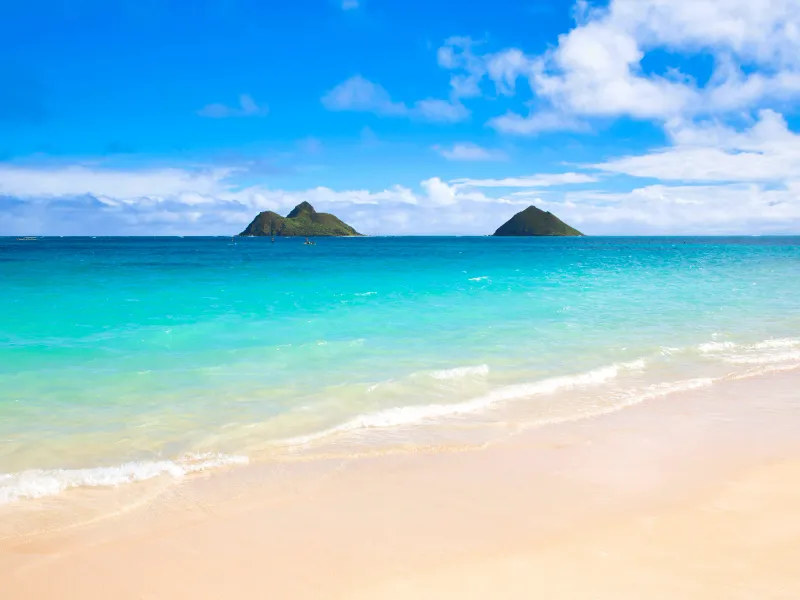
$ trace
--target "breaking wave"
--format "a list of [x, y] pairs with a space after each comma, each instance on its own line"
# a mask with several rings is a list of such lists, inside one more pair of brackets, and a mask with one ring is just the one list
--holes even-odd
[[473, 376], [486, 376], [489, 372], [489, 366], [483, 363], [482, 365], [472, 366], [457, 367], [449, 369], [445, 369], [431, 372], [429, 375], [435, 379], [444, 380], [460, 379], [461, 378]]
[[0, 474], [0, 505], [14, 502], [23, 499], [34, 499], [57, 495], [69, 489], [83, 487], [114, 487], [166, 475], [177, 479], [189, 474], [232, 465], [240, 465], [249, 463], [247, 456], [236, 456], [209, 453], [188, 455], [178, 460], [128, 462], [117, 466], [76, 469], [33, 469], [14, 474]]
[[429, 421], [479, 412], [504, 402], [523, 399], [529, 397], [577, 388], [603, 384], [617, 377], [621, 370], [637, 370], [643, 368], [646, 363], [643, 359], [630, 362], [615, 364], [574, 375], [550, 378], [536, 382], [504, 386], [481, 396], [460, 403], [394, 407], [376, 412], [358, 416], [345, 422], [325, 430], [284, 440], [278, 444], [288, 446], [302, 446], [335, 435], [365, 429], [381, 429], [425, 423]]

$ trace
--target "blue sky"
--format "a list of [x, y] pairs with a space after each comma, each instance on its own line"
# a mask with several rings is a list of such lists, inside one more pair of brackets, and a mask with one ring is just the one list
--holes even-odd
[[529, 203], [542, 207], [592, 234], [800, 233], [800, 137], [796, 134], [800, 77], [800, 0], [613, 0], [609, 2], [442, 1], [324, 0], [300, 2], [119, 0], [113, 3], [83, 0], [34, 0], [4, 7], [0, 27], [0, 234], [236, 234], [261, 210], [287, 211], [304, 199], [372, 234], [486, 234]]

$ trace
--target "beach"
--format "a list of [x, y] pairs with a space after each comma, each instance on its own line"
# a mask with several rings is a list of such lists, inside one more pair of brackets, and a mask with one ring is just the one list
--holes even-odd
[[796, 598], [800, 592], [796, 566], [800, 560], [800, 459], [798, 373], [786, 372], [680, 393], [595, 418], [541, 427], [469, 451], [400, 453], [365, 458], [316, 460], [246, 466], [188, 479], [144, 505], [92, 523], [55, 532], [5, 538], [0, 546], [0, 582], [6, 598], [529, 598]]

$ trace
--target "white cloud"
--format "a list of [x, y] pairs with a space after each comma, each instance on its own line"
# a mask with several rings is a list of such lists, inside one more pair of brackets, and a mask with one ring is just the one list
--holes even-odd
[[[800, 179], [781, 183], [730, 183], [695, 185], [650, 185], [623, 192], [584, 189], [549, 193], [543, 200], [536, 188], [593, 183], [593, 176], [582, 173], [553, 173], [501, 179], [460, 179], [445, 181], [435, 176], [420, 182], [419, 191], [398, 184], [377, 190], [337, 190], [322, 186], [299, 190], [284, 190], [258, 186], [243, 187], [237, 183], [235, 169], [159, 169], [127, 171], [82, 167], [35, 168], [5, 165], [0, 172], [0, 212], [0, 234], [147, 234], [231, 234], [242, 230], [258, 211], [269, 210], [284, 213], [305, 200], [319, 209], [333, 212], [360, 230], [373, 234], [487, 234], [531, 202], [590, 234], [650, 233], [787, 233], [800, 231]], [[721, 129], [718, 135], [734, 141], [724, 142], [733, 146], [770, 144], [775, 138], [773, 116], [766, 115], [745, 135], [746, 142], [736, 141], [738, 133]], [[519, 187], [524, 191], [488, 196], [482, 190]]]
[[43, 169], [6, 166], [0, 166], [0, 194], [21, 198], [90, 195], [100, 198], [112, 198], [123, 201], [144, 197], [163, 198], [177, 196], [191, 192], [203, 196], [212, 196], [225, 191], [224, 179], [233, 172], [229, 168], [191, 170], [170, 168], [138, 171], [110, 170], [77, 166]]
[[485, 57], [487, 74], [494, 83], [498, 93], [505, 94], [513, 94], [516, 88], [516, 83], [519, 78], [531, 72], [534, 66], [533, 62], [521, 51], [517, 49], [510, 49], [495, 54], [491, 54]]
[[169, 203], [195, 206], [203, 204], [216, 205], [223, 203], [236, 204], [251, 208], [270, 209], [295, 205], [303, 200], [331, 203], [376, 204], [385, 200], [402, 203], [416, 204], [419, 199], [407, 188], [396, 185], [379, 192], [363, 190], [335, 191], [324, 186], [300, 191], [275, 190], [259, 186], [242, 186], [234, 179], [241, 169], [228, 168], [206, 169], [153, 169], [134, 171], [92, 168], [80, 166], [48, 168], [36, 168], [5, 166], [0, 168], [0, 195], [25, 200], [35, 201], [85, 196], [92, 197], [109, 206], [130, 205], [145, 203]]
[[477, 97], [481, 95], [480, 82], [486, 73], [485, 60], [481, 57], [475, 56], [471, 50], [475, 43], [470, 37], [451, 37], [445, 41], [444, 45], [437, 50], [437, 63], [444, 69], [460, 71], [451, 75], [450, 81], [452, 97], [457, 98]]
[[457, 181], [445, 182], [438, 177], [433, 177], [419, 183], [424, 193], [420, 199], [420, 203], [429, 206], [440, 206], [472, 204], [492, 204], [519, 205], [526, 204], [524, 200], [502, 197], [490, 197], [480, 192], [458, 183]]
[[437, 177], [422, 181], [421, 185], [431, 202], [436, 205], [451, 205], [457, 203], [456, 190]]
[[787, 234], [800, 232], [800, 186], [773, 189], [754, 184], [725, 184], [720, 185], [667, 186], [655, 185], [638, 188], [626, 193], [596, 192], [568, 192], [561, 203], [540, 202], [541, 208], [550, 207], [563, 219], [582, 230], [592, 234], [693, 234], [702, 235], [719, 234]]
[[505, 160], [509, 157], [503, 151], [495, 149], [487, 149], [470, 142], [455, 143], [452, 147], [448, 148], [436, 145], [432, 148], [445, 158], [452, 161], [492, 161]]
[[509, 95], [514, 93], [518, 79], [530, 75], [534, 62], [520, 50], [514, 48], [478, 56], [473, 52], [473, 48], [482, 44], [468, 37], [450, 37], [437, 52], [437, 61], [440, 67], [454, 72], [450, 79], [453, 98], [481, 96], [480, 82], [487, 76], [494, 84], [498, 94]]
[[675, 50], [691, 51], [700, 48], [729, 51], [743, 59], [761, 64], [773, 63], [798, 64], [800, 59], [793, 50], [798, 42], [798, 23], [800, 19], [800, 3], [796, 0], [761, 0], [757, 3], [746, 0], [711, 1], [707, 0], [616, 0], [607, 18], [619, 28], [637, 31], [638, 38], [649, 45], [660, 44]]
[[696, 100], [696, 92], [690, 85], [655, 75], [647, 76], [640, 73], [640, 64], [644, 54], [634, 36], [635, 32], [619, 26], [609, 17], [603, 17], [589, 22], [560, 37], [559, 44], [555, 50], [536, 61], [530, 82], [536, 94], [550, 103], [558, 112], [583, 116], [610, 116], [627, 115], [638, 118], [656, 119], [679, 114]]
[[337, 111], [350, 111], [369, 112], [380, 115], [401, 116], [408, 114], [408, 108], [405, 104], [392, 101], [390, 95], [383, 87], [368, 80], [359, 75], [356, 75], [339, 84], [322, 97], [322, 103], [328, 110]]
[[341, 6], [342, 10], [346, 11], [353, 10], [359, 8], [360, 4], [358, 0], [343, 0]]
[[[501, 132], [526, 135], [552, 130], [581, 128], [586, 119], [624, 116], [662, 122], [677, 118], [693, 119], [727, 115], [769, 107], [769, 102], [791, 102], [800, 97], [800, 0], [612, 0], [606, 8], [591, 9], [587, 3], [577, 3], [578, 24], [558, 39], [557, 45], [538, 56], [528, 55], [516, 47], [481, 55], [474, 51], [479, 45], [467, 38], [451, 38], [439, 49], [438, 62], [443, 68], [457, 72], [451, 76], [451, 86], [465, 94], [478, 95], [483, 80], [490, 80], [498, 94], [513, 94], [520, 79], [526, 80], [535, 98], [535, 109], [527, 116], [511, 113], [491, 119], [489, 124]], [[668, 63], [658, 72], [647, 71], [642, 61], [655, 50], [683, 56], [710, 56], [714, 62], [711, 78], [699, 82]]]
[[541, 111], [532, 113], [525, 117], [512, 112], [490, 119], [487, 124], [500, 132], [517, 135], [530, 135], [550, 131], [583, 131], [587, 129], [586, 123], [566, 114], [553, 111]]
[[197, 111], [197, 114], [204, 117], [213, 118], [244, 117], [253, 117], [266, 116], [269, 108], [265, 105], [258, 105], [250, 95], [246, 94], [242, 94], [239, 98], [239, 107], [230, 107], [223, 104], [210, 104]]
[[383, 116], [406, 117], [433, 122], [454, 123], [468, 118], [471, 112], [457, 100], [426, 99], [418, 101], [411, 107], [401, 102], [395, 102], [383, 87], [357, 74], [338, 85], [323, 96], [322, 103], [328, 110], [341, 111], [367, 112]]
[[[362, 207], [371, 205], [373, 229], [387, 234], [396, 216], [401, 213], [411, 218], [409, 211], [424, 211], [437, 206], [448, 206], [466, 202], [491, 203], [495, 201], [478, 193], [464, 193], [437, 178], [431, 178], [420, 183], [419, 194], [400, 184], [379, 191], [361, 190], [336, 190], [322, 186], [301, 190], [284, 190], [255, 186], [243, 187], [235, 181], [238, 170], [230, 168], [208, 169], [153, 169], [133, 171], [94, 168], [83, 166], [40, 168], [4, 165], [0, 170], [0, 204], [7, 217], [0, 227], [3, 233], [31, 232], [55, 234], [97, 233], [154, 234], [229, 233], [239, 231], [259, 210], [285, 211], [306, 200], [321, 210], [335, 207], [336, 213], [367, 215]], [[61, 223], [65, 215], [69, 215], [68, 222]]]
[[583, 173], [567, 172], [566, 173], [546, 174], [540, 174], [528, 176], [503, 178], [504, 179], [455, 179], [450, 182], [456, 185], [462, 187], [497, 188], [538, 188], [564, 185], [590, 183], [598, 181], [597, 177]]
[[800, 178], [800, 136], [790, 131], [782, 116], [770, 110], [763, 110], [754, 126], [742, 132], [713, 122], [699, 124], [683, 121], [673, 121], [667, 125], [667, 130], [675, 146], [641, 155], [617, 158], [591, 166], [608, 172], [662, 180], [706, 182], [710, 181], [731, 182], [769, 182], [780, 184]]
[[473, 233], [483, 234], [497, 222], [497, 227], [527, 202], [504, 196], [494, 198], [433, 176], [419, 183], [419, 192], [398, 184], [377, 191], [353, 189], [337, 190], [322, 186], [299, 190], [274, 189], [259, 185], [242, 186], [237, 179], [241, 169], [228, 168], [206, 169], [149, 169], [130, 171], [84, 166], [58, 167], [31, 167], [6, 165], [0, 169], [0, 209], [5, 217], [0, 224], [0, 234], [94, 235], [98, 234], [151, 235], [231, 234], [242, 230], [258, 211], [269, 210], [285, 213], [301, 202], [308, 201], [320, 210], [333, 211], [359, 229], [370, 233], [455, 234]]

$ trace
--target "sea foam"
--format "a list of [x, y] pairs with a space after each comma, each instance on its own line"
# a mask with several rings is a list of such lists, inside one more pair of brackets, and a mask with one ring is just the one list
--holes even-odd
[[800, 346], [800, 340], [793, 338], [775, 338], [751, 344], [737, 344], [729, 341], [723, 342], [711, 342], [700, 344], [697, 348], [704, 354], [714, 355], [725, 362], [735, 364], [765, 364], [782, 363], [792, 361], [800, 361], [800, 350], [793, 349]]
[[33, 499], [57, 495], [69, 489], [81, 487], [115, 487], [125, 484], [152, 479], [164, 475], [174, 478], [180, 478], [188, 474], [233, 465], [247, 464], [248, 460], [247, 456], [240, 456], [208, 453], [188, 455], [178, 460], [148, 461], [140, 461], [130, 462], [115, 466], [77, 469], [32, 469], [13, 474], [0, 474], [0, 505], [24, 499]]
[[634, 361], [610, 365], [579, 374], [550, 378], [535, 382], [505, 386], [492, 391], [487, 394], [460, 403], [394, 407], [376, 412], [358, 416], [345, 422], [325, 430], [284, 440], [278, 444], [286, 446], [302, 446], [335, 435], [366, 429], [379, 429], [421, 424], [442, 419], [480, 412], [501, 403], [529, 397], [577, 388], [603, 384], [617, 377], [621, 370], [637, 370], [643, 368], [646, 363], [642, 358]]
[[738, 344], [730, 341], [720, 342], [713, 341], [699, 344], [697, 347], [700, 352], [709, 354], [718, 353], [735, 350], [759, 350], [777, 348], [788, 348], [800, 346], [800, 339], [790, 338], [778, 338], [766, 340], [752, 344]]
[[715, 353], [736, 348], [737, 344], [730, 342], [708, 342], [706, 343], [702, 343], [698, 345], [698, 350], [703, 353]]
[[434, 371], [429, 374], [433, 379], [445, 380], [459, 379], [465, 377], [484, 376], [488, 375], [490, 369], [488, 365], [482, 364], [483, 365], [456, 367], [454, 368]]
[[800, 351], [785, 352], [767, 353], [752, 355], [745, 355], [727, 356], [723, 358], [727, 362], [737, 364], [768, 364], [792, 361], [800, 361]]

